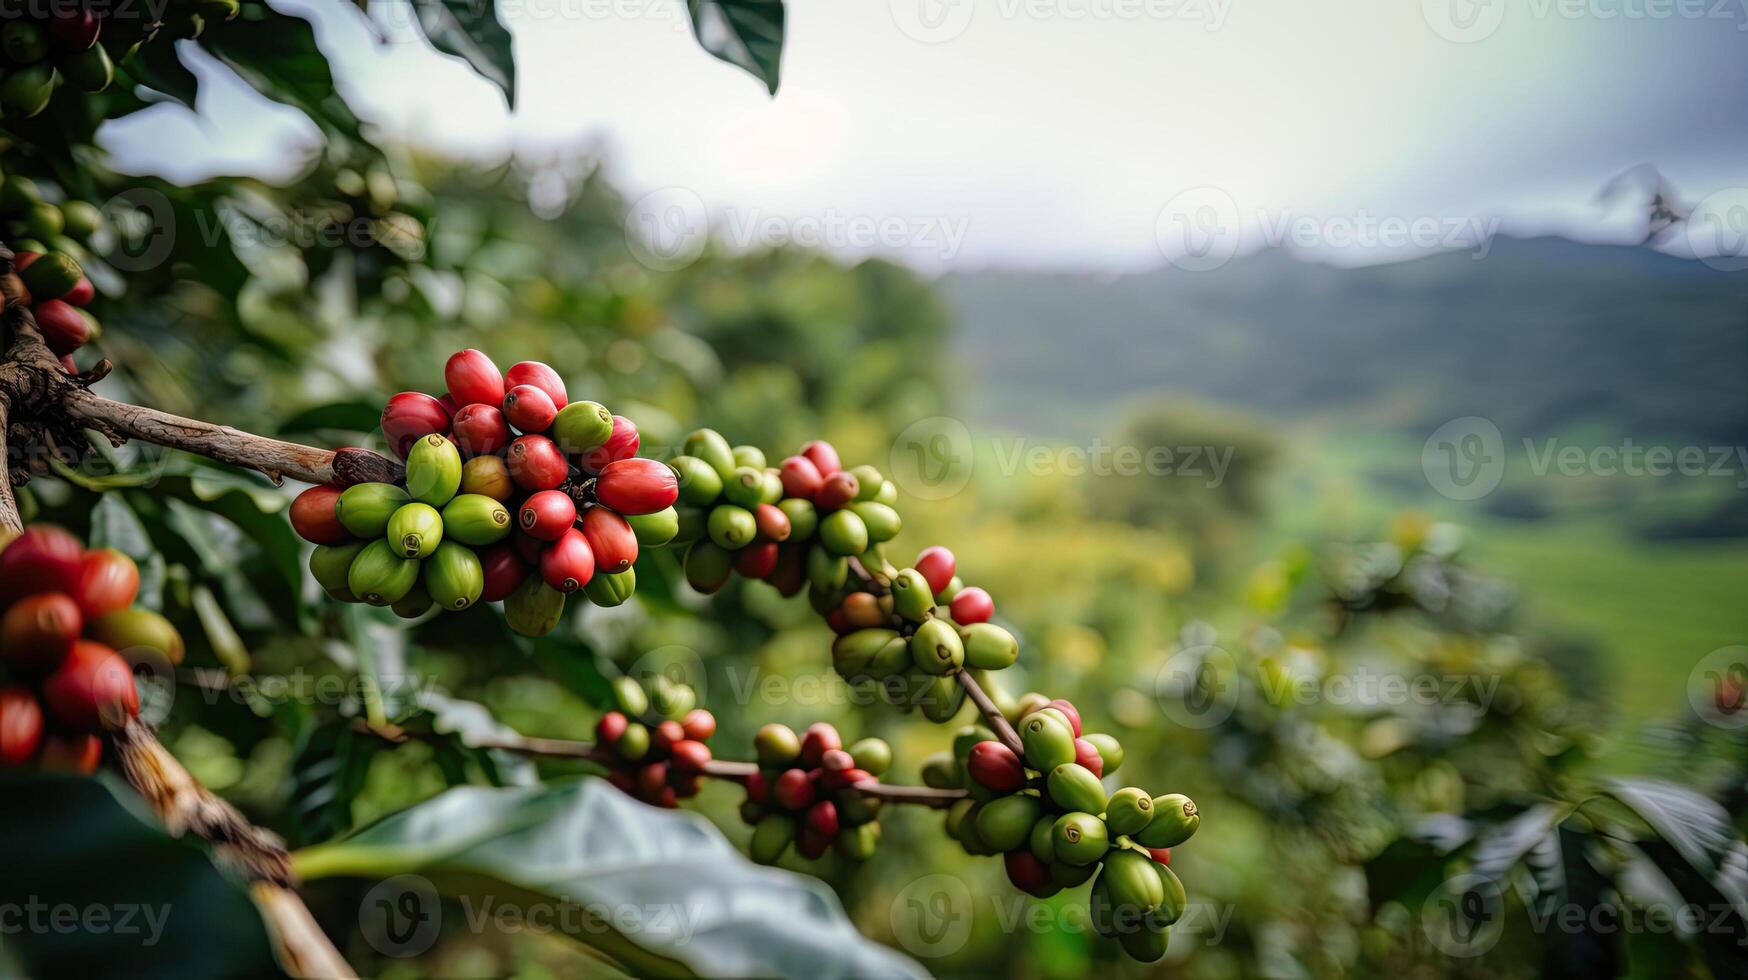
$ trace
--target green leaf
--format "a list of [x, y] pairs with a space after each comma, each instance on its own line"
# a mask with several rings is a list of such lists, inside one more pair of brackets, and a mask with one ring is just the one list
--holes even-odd
[[140, 573], [140, 583], [135, 605], [155, 611], [162, 610], [162, 592], [166, 574], [165, 562], [154, 546], [143, 523], [121, 494], [109, 493], [102, 496], [92, 510], [89, 545], [94, 548], [113, 548], [126, 554], [135, 561]]
[[493, 3], [470, 0], [412, 0], [421, 27], [432, 46], [443, 53], [462, 58], [477, 74], [502, 90], [511, 109], [515, 109], [515, 66], [511, 36], [498, 17]]
[[290, 805], [303, 843], [319, 843], [352, 828], [352, 803], [364, 787], [371, 760], [381, 744], [375, 737], [355, 732], [348, 718], [329, 723], [309, 725], [301, 734], [294, 753], [292, 771], [295, 775]]
[[0, 866], [0, 904], [24, 917], [34, 907], [47, 909], [41, 915], [66, 915], [56, 909], [72, 909], [75, 915], [104, 915], [105, 927], [56, 928], [50, 918], [38, 929], [10, 918], [3, 938], [7, 956], [16, 957], [27, 975], [100, 977], [281, 976], [260, 917], [244, 889], [218, 871], [197, 844], [171, 838], [123, 804], [138, 804], [129, 791], [104, 781], [13, 770], [0, 775]]
[[328, 61], [316, 42], [312, 26], [307, 20], [275, 10], [260, 0], [245, 0], [239, 16], [227, 21], [210, 21], [198, 42], [264, 97], [300, 109], [321, 127], [367, 147], [373, 145], [364, 139], [358, 119], [336, 91]]
[[1573, 978], [1610, 977], [1620, 975], [1621, 958], [1620, 938], [1617, 930], [1601, 931], [1596, 927], [1602, 923], [1617, 921], [1606, 916], [1615, 903], [1607, 896], [1614, 890], [1614, 883], [1597, 869], [1588, 856], [1590, 837], [1568, 825], [1558, 829], [1560, 884], [1550, 905], [1556, 915], [1565, 916], [1567, 909], [1583, 909], [1582, 929], [1555, 928], [1549, 931], [1542, 976], [1546, 978]]
[[305, 879], [341, 876], [383, 879], [402, 874], [423, 875], [442, 893], [464, 898], [471, 913], [520, 904], [562, 905], [577, 913], [553, 917], [571, 938], [616, 958], [635, 974], [816, 977], [925, 975], [917, 965], [856, 933], [831, 890], [815, 879], [751, 864], [700, 816], [639, 804], [598, 778], [526, 788], [456, 787], [341, 841], [297, 853], [293, 864]]
[[694, 34], [705, 50], [715, 57], [745, 70], [764, 82], [770, 94], [774, 95], [778, 87], [784, 28], [785, 11], [781, 0], [686, 0]]
[[149, 89], [194, 111], [196, 106], [198, 87], [197, 77], [180, 60], [175, 42], [165, 43], [141, 44], [134, 56], [118, 64], [118, 70]]
[[458, 747], [477, 756], [481, 768], [496, 785], [531, 785], [538, 781], [534, 763], [525, 757], [497, 748], [479, 748], [482, 741], [514, 741], [520, 736], [513, 728], [498, 721], [487, 707], [476, 702], [455, 698], [437, 691], [419, 689], [413, 693], [413, 703], [421, 711], [402, 724], [409, 727], [428, 720], [430, 729], [436, 734], [453, 736]]

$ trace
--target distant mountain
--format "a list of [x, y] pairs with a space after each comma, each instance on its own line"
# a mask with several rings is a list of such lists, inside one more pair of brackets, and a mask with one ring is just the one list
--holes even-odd
[[1203, 273], [1172, 269], [1108, 278], [1080, 274], [986, 271], [949, 274], [939, 284], [957, 318], [956, 351], [970, 377], [961, 394], [963, 413], [983, 424], [1074, 438], [1097, 432], [1123, 401], [1153, 391], [1198, 396], [1282, 420], [1308, 421], [1338, 428], [1425, 433], [1454, 416], [1479, 415], [1494, 419], [1510, 439], [1590, 432], [1708, 444], [1748, 444], [1748, 273], [1729, 273], [1643, 248], [1584, 244], [1560, 238], [1500, 238], [1483, 259], [1464, 251], [1363, 268], [1338, 268], [1303, 261], [1277, 249], [1256, 253]]

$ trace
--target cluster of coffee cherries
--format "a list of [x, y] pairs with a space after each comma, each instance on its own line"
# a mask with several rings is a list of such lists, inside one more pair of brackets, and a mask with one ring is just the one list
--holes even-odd
[[1192, 800], [1177, 794], [1154, 796], [1134, 786], [1107, 793], [1102, 779], [1121, 765], [1122, 747], [1109, 735], [1083, 733], [1079, 713], [1070, 702], [1028, 694], [1015, 713], [1024, 754], [1017, 754], [987, 730], [973, 725], [958, 733], [952, 754], [942, 753], [925, 761], [923, 775], [929, 785], [963, 787], [971, 794], [948, 810], [946, 829], [970, 854], [1002, 854], [1009, 880], [1019, 889], [1041, 899], [1092, 880], [1091, 911], [1096, 929], [1116, 939], [1133, 958], [1151, 962], [1164, 955], [1170, 926], [1185, 912], [1185, 889], [1169, 867], [1170, 849], [1188, 839], [1200, 823]]
[[450, 357], [444, 372], [449, 391], [440, 397], [405, 391], [388, 400], [381, 426], [392, 450], [406, 461], [405, 486], [378, 483], [310, 488], [293, 505], [292, 520], [301, 536], [319, 545], [311, 559], [311, 572], [334, 598], [394, 606], [401, 615], [415, 616], [434, 606], [453, 611], [501, 599], [511, 628], [524, 635], [540, 636], [557, 626], [568, 594], [582, 590], [597, 605], [616, 606], [634, 594], [634, 564], [640, 548], [665, 545], [677, 532], [675, 473], [661, 461], [637, 457], [639, 438], [635, 424], [592, 401], [570, 401], [558, 372], [538, 361], [522, 361], [503, 373], [485, 354], [469, 348]]
[[[13, 266], [23, 290], [20, 302], [29, 307], [45, 343], [68, 373], [77, 372], [71, 354], [99, 336], [101, 330], [97, 319], [85, 309], [95, 298], [95, 289], [77, 259], [63, 251], [46, 251], [38, 242], [13, 240], [8, 243], [14, 254]], [[29, 219], [31, 223], [61, 227], [63, 209], [40, 201], [31, 207], [43, 210]], [[14, 178], [0, 185], [0, 214], [5, 212], [6, 191], [16, 183], [29, 183], [27, 178]], [[84, 202], [69, 202], [64, 213], [84, 215], [83, 208], [71, 207]], [[97, 221], [94, 208], [90, 221]]]
[[759, 770], [745, 779], [747, 795], [740, 809], [741, 817], [754, 828], [749, 854], [759, 863], [774, 864], [793, 843], [801, 856], [812, 861], [831, 849], [845, 859], [860, 861], [872, 857], [881, 836], [877, 819], [882, 800], [859, 791], [856, 786], [876, 780], [891, 764], [892, 750], [883, 739], [865, 738], [844, 749], [839, 732], [828, 723], [814, 723], [800, 736], [782, 724], [767, 724], [754, 735]]
[[90, 774], [102, 759], [101, 733], [121, 727], [140, 710], [132, 666], [150, 661], [154, 669], [165, 669], [181, 661], [184, 643], [173, 625], [156, 612], [132, 607], [139, 587], [139, 570], [128, 556], [112, 549], [85, 549], [73, 534], [55, 525], [38, 524], [28, 527], [0, 552], [0, 737], [0, 765], [38, 767]]
[[692, 688], [658, 673], [642, 683], [631, 677], [619, 677], [614, 684], [614, 695], [618, 708], [605, 714], [595, 727], [599, 760], [609, 767], [608, 779], [621, 790], [649, 804], [669, 808], [677, 807], [677, 800], [697, 795], [705, 766], [713, 758], [707, 743], [716, 730], [715, 717], [707, 710], [696, 706], [696, 695]]

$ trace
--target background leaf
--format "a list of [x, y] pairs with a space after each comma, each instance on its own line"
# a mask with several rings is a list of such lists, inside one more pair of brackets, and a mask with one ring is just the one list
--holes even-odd
[[688, 0], [687, 4], [695, 36], [706, 51], [719, 59], [742, 68], [764, 82], [770, 94], [775, 95], [778, 87], [785, 18], [785, 11], [781, 0]]

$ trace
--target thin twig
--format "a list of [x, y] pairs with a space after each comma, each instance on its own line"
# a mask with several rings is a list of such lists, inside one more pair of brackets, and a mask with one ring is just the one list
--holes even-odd
[[976, 705], [1000, 741], [1019, 757], [1024, 758], [1024, 747], [1020, 738], [1002, 713], [972, 676], [970, 671], [961, 670], [955, 676], [970, 698]]

